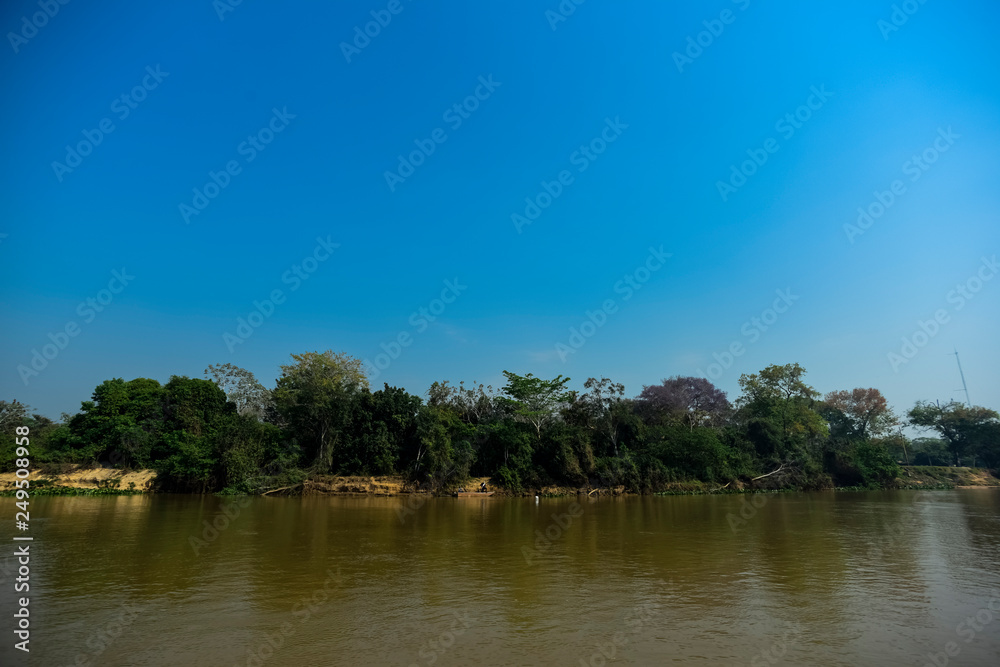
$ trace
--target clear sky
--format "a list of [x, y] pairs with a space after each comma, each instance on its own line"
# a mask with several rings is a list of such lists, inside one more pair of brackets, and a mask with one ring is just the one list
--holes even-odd
[[775, 363], [799, 362], [818, 391], [876, 386], [901, 413], [918, 400], [963, 398], [953, 350], [959, 350], [972, 402], [1000, 409], [1000, 279], [994, 258], [1000, 254], [1000, 7], [989, 1], [910, 0], [894, 15], [892, 2], [560, 2], [363, 1], [301, 2], [55, 3], [45, 16], [37, 1], [11, 0], [0, 11], [4, 131], [0, 211], [3, 344], [0, 353], [0, 398], [21, 400], [53, 418], [76, 409], [105, 378], [201, 376], [207, 365], [229, 362], [252, 370], [269, 387], [293, 352], [334, 349], [382, 366], [375, 379], [422, 395], [434, 380], [502, 382], [502, 371], [570, 376], [576, 389], [591, 375], [621, 381], [631, 395], [669, 376], [706, 374], [735, 399], [739, 376]]

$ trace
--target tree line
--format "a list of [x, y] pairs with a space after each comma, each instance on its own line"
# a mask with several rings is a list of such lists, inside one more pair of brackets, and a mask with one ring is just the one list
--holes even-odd
[[[313, 475], [398, 475], [436, 489], [474, 476], [491, 478], [493, 484], [515, 492], [551, 485], [621, 487], [633, 492], [656, 492], [675, 482], [700, 482], [713, 488], [759, 486], [808, 489], [835, 486], [892, 486], [905, 464], [1000, 466], [1000, 418], [995, 410], [956, 403], [919, 402], [903, 417], [895, 415], [878, 389], [864, 387], [821, 394], [805, 382], [805, 370], [797, 364], [775, 365], [739, 378], [741, 394], [733, 403], [706, 378], [670, 377], [627, 398], [623, 385], [606, 378], [588, 378], [582, 392], [568, 389], [569, 377], [543, 378], [504, 371], [504, 387], [433, 382], [424, 398], [389, 385], [372, 392], [359, 359], [330, 351], [295, 354], [269, 390], [251, 372], [230, 364], [208, 366], [205, 379], [174, 376], [165, 384], [146, 378], [106, 380], [77, 413], [55, 422], [16, 402], [0, 401], [0, 449], [4, 471], [13, 469], [14, 425], [31, 427], [34, 463], [50, 467], [71, 464], [156, 469], [160, 488], [173, 491], [253, 493], [295, 484]], [[937, 436], [908, 439], [901, 430], [911, 425]]]

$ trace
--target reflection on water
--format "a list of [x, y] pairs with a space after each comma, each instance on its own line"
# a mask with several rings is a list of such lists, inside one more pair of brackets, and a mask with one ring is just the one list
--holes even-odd
[[[434, 499], [408, 514], [404, 498], [247, 498], [243, 506], [214, 497], [41, 498], [33, 501], [31, 665], [599, 665], [603, 664], [804, 665], [929, 665], [930, 654], [960, 665], [1000, 665], [1000, 491], [960, 491], [784, 494], [764, 496], [655, 497], [588, 500], [564, 499]], [[8, 580], [0, 597], [5, 619], [13, 612], [13, 591]], [[6, 641], [0, 652], [7, 665], [12, 642]]]

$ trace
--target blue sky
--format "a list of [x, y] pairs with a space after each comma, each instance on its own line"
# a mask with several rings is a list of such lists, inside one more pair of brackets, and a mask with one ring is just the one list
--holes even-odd
[[[1000, 409], [997, 270], [1000, 156], [1000, 8], [987, 1], [910, 3], [893, 21], [893, 3], [691, 2], [583, 3], [558, 21], [559, 2], [357, 2], [224, 5], [207, 1], [159, 5], [69, 3], [28, 29], [38, 2], [6, 2], [0, 16], [5, 125], [0, 212], [3, 337], [0, 359], [0, 397], [20, 400], [53, 417], [75, 411], [101, 381], [114, 377], [200, 376], [208, 364], [229, 362], [248, 368], [270, 387], [291, 353], [332, 348], [383, 366], [376, 379], [422, 394], [433, 380], [502, 382], [502, 371], [570, 376], [578, 389], [589, 376], [615, 378], [632, 394], [669, 376], [707, 374], [735, 399], [739, 376], [775, 363], [800, 362], [818, 391], [877, 386], [901, 413], [917, 400], [961, 398], [953, 349], [960, 351], [972, 402]], [[270, 316], [252, 316], [257, 327], [238, 329], [257, 301]], [[866, 229], [855, 228], [859, 207], [878, 213]], [[346, 50], [368, 21], [388, 22]], [[412, 173], [399, 164], [418, 148]]]

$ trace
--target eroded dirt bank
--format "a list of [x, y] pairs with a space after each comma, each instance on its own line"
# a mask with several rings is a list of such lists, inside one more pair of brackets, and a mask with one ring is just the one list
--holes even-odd
[[[114, 489], [125, 491], [156, 492], [155, 470], [126, 471], [106, 468], [72, 467], [60, 472], [45, 473], [34, 469], [28, 478], [32, 488], [59, 488], [89, 490]], [[306, 480], [303, 484], [268, 492], [291, 495], [366, 495], [389, 496], [416, 493], [430, 493], [429, 488], [419, 486], [399, 476], [345, 476], [319, 475]], [[982, 468], [922, 466], [904, 468], [904, 474], [897, 479], [897, 486], [911, 488], [941, 488], [945, 486], [960, 488], [979, 488], [1000, 487], [1000, 480]], [[484, 477], [446, 486], [438, 493], [449, 493], [461, 487], [469, 491], [477, 490], [481, 482], [485, 482], [496, 495], [574, 495], [581, 493], [593, 495], [627, 495], [625, 487], [586, 487], [548, 486], [538, 489], [527, 489], [521, 494], [515, 494], [489, 485], [489, 479]], [[717, 485], [693, 481], [669, 484], [663, 491], [677, 493], [710, 493], [727, 489], [733, 491], [743, 490], [745, 486], [738, 481], [721, 488]], [[14, 473], [0, 473], [0, 492], [14, 490], [17, 477]]]

